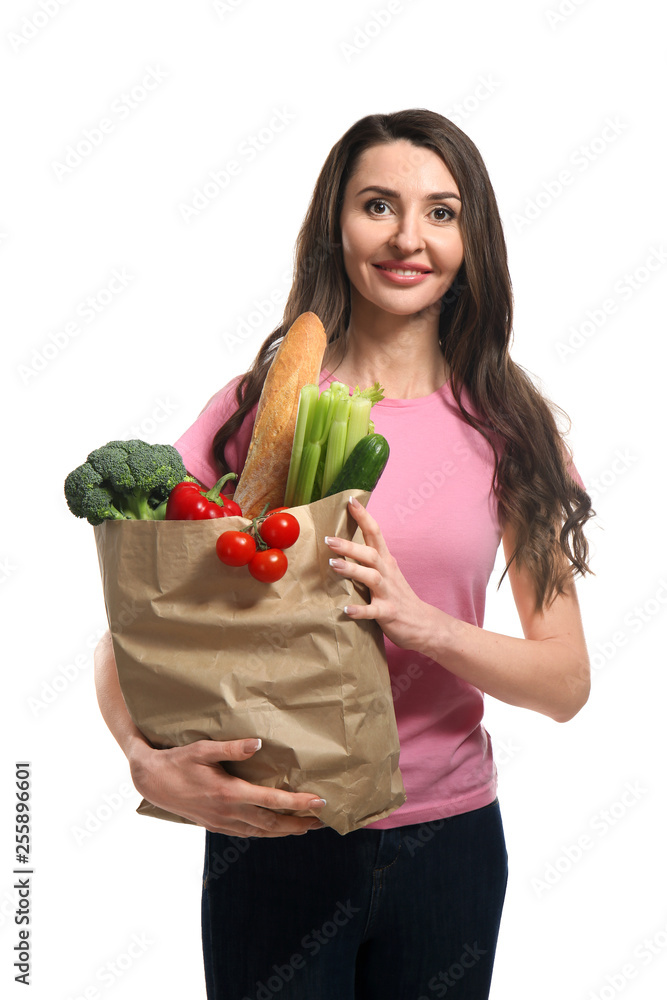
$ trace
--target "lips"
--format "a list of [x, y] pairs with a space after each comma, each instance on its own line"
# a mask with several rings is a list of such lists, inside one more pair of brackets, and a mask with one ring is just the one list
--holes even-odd
[[424, 273], [433, 273], [431, 269], [422, 264], [392, 260], [388, 260], [375, 263], [372, 265], [380, 270], [395, 271], [402, 271]]
[[424, 265], [414, 265], [410, 262], [392, 261], [373, 263], [381, 281], [397, 286], [410, 287], [423, 283], [433, 272]]

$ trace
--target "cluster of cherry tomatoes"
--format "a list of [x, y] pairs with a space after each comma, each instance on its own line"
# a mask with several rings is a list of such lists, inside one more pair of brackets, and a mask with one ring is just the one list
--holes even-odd
[[288, 512], [288, 508], [282, 507], [273, 510], [254, 519], [249, 527], [241, 530], [227, 530], [218, 537], [216, 544], [217, 555], [225, 565], [236, 567], [247, 566], [251, 575], [260, 582], [269, 583], [275, 582], [283, 577], [288, 567], [288, 560], [283, 550], [292, 546], [299, 537], [300, 527], [297, 518]]

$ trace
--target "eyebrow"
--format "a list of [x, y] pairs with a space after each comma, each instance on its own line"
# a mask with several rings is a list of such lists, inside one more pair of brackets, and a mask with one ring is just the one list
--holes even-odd
[[[358, 192], [355, 198], [366, 192], [374, 191], [386, 197], [390, 197], [400, 199], [400, 193], [387, 188], [377, 186], [368, 186]], [[442, 200], [448, 198], [454, 198], [461, 201], [460, 196], [453, 192], [436, 192], [426, 196], [425, 200], [429, 201], [436, 200]]]

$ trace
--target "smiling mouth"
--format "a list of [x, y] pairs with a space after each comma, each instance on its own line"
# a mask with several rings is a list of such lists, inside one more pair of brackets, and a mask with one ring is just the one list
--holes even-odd
[[430, 269], [425, 271], [401, 268], [391, 268], [380, 265], [372, 265], [379, 269], [400, 275], [409, 276], [415, 276], [421, 274], [433, 273]]

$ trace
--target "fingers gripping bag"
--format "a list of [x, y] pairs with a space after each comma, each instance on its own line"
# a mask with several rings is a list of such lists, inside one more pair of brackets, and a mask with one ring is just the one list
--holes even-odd
[[[238, 516], [201, 521], [106, 521], [94, 528], [108, 619], [122, 693], [133, 721], [155, 748], [181, 746], [201, 739], [226, 740], [261, 736], [262, 748], [248, 761], [224, 763], [227, 771], [251, 783], [297, 792], [312, 792], [328, 801], [317, 816], [342, 835], [389, 815], [406, 800], [399, 764], [399, 744], [382, 631], [374, 620], [350, 620], [343, 611], [346, 604], [368, 602], [368, 589], [331, 571], [325, 534], [363, 542], [360, 530], [346, 508], [350, 493], [366, 505], [369, 492], [350, 490], [290, 509], [301, 525], [298, 541], [289, 549], [286, 575], [272, 584], [257, 582], [244, 567], [227, 567], [216, 556], [216, 541], [222, 531], [247, 527], [251, 520]], [[137, 812], [172, 821], [190, 822], [142, 800]]]

